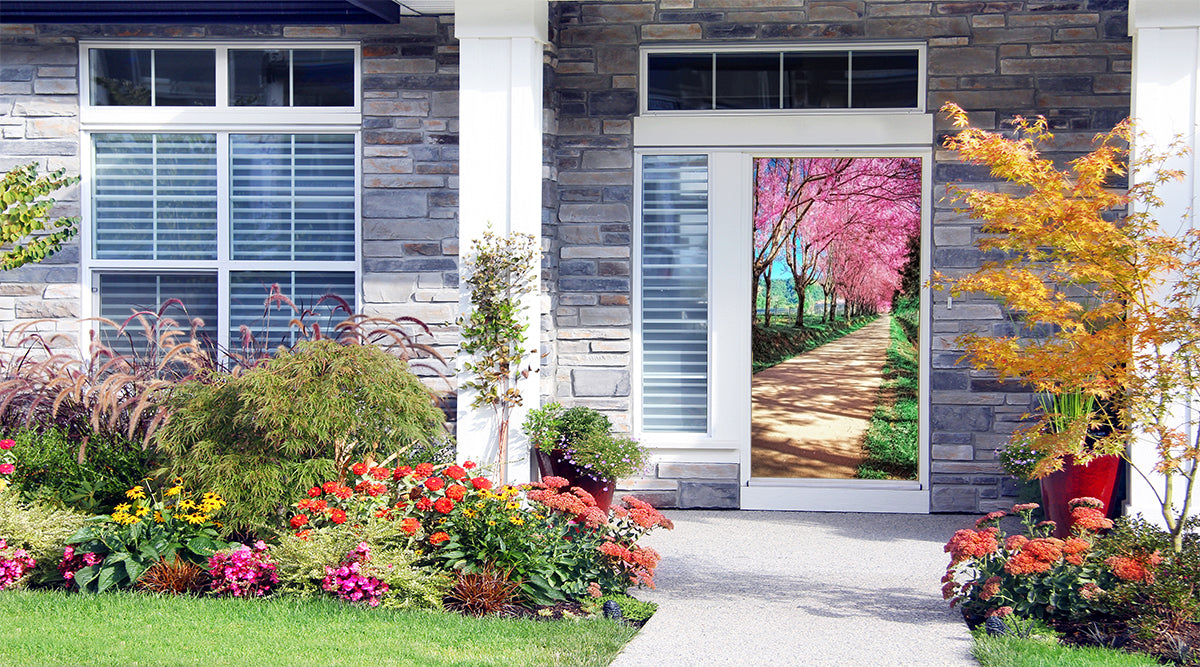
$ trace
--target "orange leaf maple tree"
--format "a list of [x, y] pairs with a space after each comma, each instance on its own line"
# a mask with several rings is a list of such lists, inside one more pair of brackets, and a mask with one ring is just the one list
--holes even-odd
[[[1153, 214], [1163, 203], [1155, 191], [1183, 174], [1164, 167], [1167, 160], [1184, 152], [1174, 144], [1161, 152], [1139, 146], [1134, 160], [1129, 151], [1137, 135], [1129, 119], [1097, 138], [1094, 150], [1059, 169], [1040, 149], [1054, 138], [1045, 119], [1014, 118], [1014, 138], [970, 127], [964, 110], [951, 103], [942, 108], [959, 130], [943, 143], [968, 163], [988, 166], [993, 177], [1008, 182], [991, 188], [950, 188], [950, 198], [972, 217], [983, 221], [977, 247], [996, 259], [965, 275], [950, 277], [935, 273], [931, 282], [935, 289], [948, 289], [952, 295], [979, 293], [998, 299], [1022, 326], [1010, 335], [965, 334], [956, 338], [971, 365], [1023, 383], [1052, 397], [1081, 392], [1111, 407], [1112, 434], [1086, 446], [1083, 435], [1099, 421], [1094, 413], [1057, 432], [1046, 427], [1055, 416], [1047, 413], [1012, 437], [1040, 455], [1033, 477], [1041, 477], [1061, 467], [1064, 455], [1083, 463], [1098, 455], [1125, 452], [1127, 447], [1155, 447], [1158, 459], [1152, 472], [1135, 468], [1149, 483], [1153, 474], [1161, 475], [1160, 484], [1151, 483], [1177, 551], [1196, 490], [1200, 455], [1200, 430], [1194, 406], [1200, 394], [1200, 234], [1185, 223], [1178, 234], [1164, 228]], [[1118, 184], [1133, 169], [1138, 176], [1128, 188]]]

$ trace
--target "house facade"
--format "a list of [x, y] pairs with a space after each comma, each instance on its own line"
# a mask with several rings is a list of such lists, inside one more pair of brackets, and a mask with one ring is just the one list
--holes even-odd
[[[936, 111], [947, 100], [966, 108], [976, 126], [999, 130], [1011, 115], [1045, 115], [1055, 133], [1054, 157], [1063, 161], [1088, 151], [1093, 137], [1135, 111], [1163, 131], [1195, 133], [1198, 12], [1186, 2], [1121, 0], [970, 2], [863, 0], [428, 1], [422, 2], [184, 2], [168, 16], [146, 1], [97, 10], [94, 3], [9, 1], [0, 10], [0, 167], [35, 161], [83, 177], [61, 200], [59, 212], [84, 218], [78, 242], [43, 263], [0, 274], [0, 324], [6, 333], [25, 320], [59, 332], [68, 348], [87, 337], [78, 318], [126, 314], [130, 307], [180, 297], [225, 346], [260, 312], [264, 285], [276, 284], [299, 298], [335, 291], [363, 313], [417, 317], [433, 326], [436, 345], [452, 358], [466, 295], [459, 278], [461, 254], [488, 228], [533, 234], [543, 248], [539, 291], [525, 310], [542, 341], [524, 390], [526, 407], [553, 400], [595, 407], [654, 449], [652, 470], [622, 485], [664, 506], [923, 512], [980, 511], [1009, 506], [1016, 491], [993, 457], [1034, 404], [1029, 392], [963, 366], [952, 339], [967, 331], [1006, 332], [1013, 324], [993, 301], [919, 293], [920, 467], [913, 480], [772, 480], [750, 475], [750, 338], [753, 172], [756, 160], [778, 157], [912, 158], [920, 164], [919, 274], [968, 272], [985, 260], [974, 246], [979, 226], [943, 200], [948, 183], [987, 184], [988, 175], [939, 148], [947, 123]], [[457, 396], [459, 456], [494, 459], [491, 416]], [[532, 473], [519, 436], [510, 470]]]

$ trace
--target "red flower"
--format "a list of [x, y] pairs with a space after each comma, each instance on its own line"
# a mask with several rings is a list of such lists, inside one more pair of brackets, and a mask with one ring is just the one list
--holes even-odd
[[377, 518], [390, 518], [390, 508], [381, 508], [376, 511], [374, 515]]
[[463, 467], [468, 470], [474, 469], [478, 465], [474, 462], [469, 460], [463, 463]]
[[336, 481], [328, 481], [323, 483], [321, 487], [325, 493], [332, 493], [337, 489], [338, 485]]
[[369, 469], [367, 465], [362, 462], [354, 464], [351, 468], [352, 473], [356, 475], [363, 475], [367, 473]]
[[370, 470], [370, 475], [375, 479], [379, 481], [387, 479], [392, 473], [389, 469], [382, 467], [375, 467]]
[[370, 496], [375, 497], [381, 495], [386, 492], [387, 488], [384, 484], [378, 483], [371, 483], [368, 488], [367, 492]]
[[364, 493], [370, 488], [371, 482], [364, 480], [357, 483], [354, 488], [354, 491], [358, 493]]
[[483, 477], [475, 477], [470, 480], [474, 489], [479, 490], [486, 490], [492, 488], [492, 481]]
[[307, 516], [302, 514], [299, 514], [292, 517], [289, 522], [293, 529], [297, 529], [301, 526], [307, 524], [309, 520]]
[[433, 503], [433, 509], [442, 514], [448, 514], [454, 509], [454, 503], [449, 497], [438, 498], [440, 499]]
[[404, 477], [412, 474], [413, 470], [410, 466], [404, 465], [396, 468], [392, 476], [393, 480], [398, 481]]
[[452, 484], [446, 488], [445, 496], [455, 501], [461, 501], [464, 497], [467, 491], [467, 490], [464, 486], [457, 484]]
[[307, 540], [311, 534], [311, 529], [305, 529], [297, 532], [296, 535], [297, 537], [303, 540]]
[[429, 540], [432, 545], [437, 545], [442, 543], [448, 541], [450, 536], [446, 532], [440, 531], [434, 533], [430, 535]]
[[433, 507], [433, 501], [427, 497], [423, 497], [417, 501], [415, 505], [416, 509], [420, 511], [427, 511]]
[[337, 486], [334, 490], [334, 494], [337, 498], [342, 499], [348, 499], [353, 495], [353, 491], [349, 487], [345, 486]]
[[430, 491], [437, 491], [443, 488], [445, 484], [444, 480], [439, 477], [429, 477], [424, 484]]
[[444, 472], [445, 476], [460, 481], [467, 477], [467, 472], [463, 467], [456, 465], [450, 465]]
[[314, 498], [321, 495], [322, 491], [320, 487], [313, 486], [315, 487], [310, 488], [307, 493], [309, 497]]
[[420, 529], [420, 522], [415, 518], [409, 517], [402, 520], [400, 524], [400, 529], [411, 535], [415, 534]]
[[416, 466], [414, 471], [417, 476], [422, 477], [427, 477], [433, 474], [433, 467], [431, 463], [421, 463]]
[[333, 523], [338, 524], [342, 524], [347, 520], [347, 516], [344, 510], [338, 508], [331, 511], [330, 519]]

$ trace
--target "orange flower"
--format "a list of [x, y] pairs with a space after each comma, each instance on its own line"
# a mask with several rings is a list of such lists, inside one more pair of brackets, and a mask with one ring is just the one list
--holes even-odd
[[1001, 578], [998, 576], [991, 576], [980, 589], [980, 599], [985, 601], [990, 599], [996, 595], [1000, 590]]
[[996, 538], [998, 528], [992, 527], [982, 531], [977, 531], [969, 529], [963, 529], [955, 532], [951, 539], [944, 547], [944, 551], [951, 553], [953, 564], [972, 558], [982, 557], [998, 551], [998, 544]]
[[1071, 521], [1073, 526], [1084, 531], [1093, 532], [1101, 530], [1107, 530], [1113, 528], [1113, 523], [1110, 519], [1106, 518], [1102, 511], [1093, 507], [1080, 505], [1076, 506], [1071, 509]]
[[449, 540], [449, 536], [448, 533], [441, 531], [433, 533], [434, 534], [430, 535], [429, 540], [432, 545], [438, 545]]

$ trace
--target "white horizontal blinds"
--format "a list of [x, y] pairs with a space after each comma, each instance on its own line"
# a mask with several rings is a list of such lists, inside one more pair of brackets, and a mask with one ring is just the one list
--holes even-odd
[[235, 134], [230, 136], [231, 179], [230, 202], [232, 258], [236, 260], [293, 260], [328, 261], [353, 260], [355, 256], [355, 142], [352, 134]]
[[[266, 308], [266, 301], [275, 285], [279, 293], [290, 298], [303, 313], [302, 319], [306, 325], [319, 324], [323, 331], [333, 335], [333, 326], [350, 316], [355, 311], [355, 276], [353, 272], [271, 271], [235, 271], [230, 273], [230, 347], [236, 350], [242, 346], [241, 326], [246, 326], [260, 346], [264, 341], [272, 348], [281, 344], [290, 345], [295, 342], [294, 330], [290, 325], [291, 319], [299, 316], [288, 306]], [[330, 296], [340, 297], [350, 307], [350, 312], [341, 309], [341, 301]]]
[[[99, 315], [121, 325], [137, 311], [157, 312], [168, 300], [176, 299], [183, 305], [172, 304], [163, 310], [163, 316], [173, 319], [181, 331], [188, 333], [192, 319], [200, 318], [204, 323], [197, 333], [214, 342], [219, 325], [217, 295], [217, 274], [185, 274], [103, 273], [98, 276]], [[138, 321], [128, 324], [128, 330], [136, 341], [140, 341], [144, 330]]]
[[643, 430], [661, 432], [708, 432], [708, 321], [709, 317], [708, 264], [708, 171], [706, 155], [684, 156], [642, 156], [641, 290]]
[[104, 133], [93, 135], [95, 180], [92, 199], [94, 226], [93, 256], [99, 259], [185, 260], [216, 260], [217, 187], [216, 136], [212, 134], [154, 134]]

